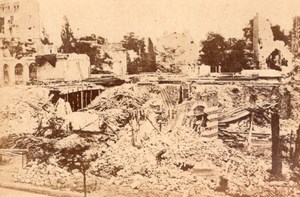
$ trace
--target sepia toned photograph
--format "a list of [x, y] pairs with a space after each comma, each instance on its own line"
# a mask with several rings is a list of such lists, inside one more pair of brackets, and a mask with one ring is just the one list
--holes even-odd
[[300, 0], [0, 0], [0, 197], [300, 197]]

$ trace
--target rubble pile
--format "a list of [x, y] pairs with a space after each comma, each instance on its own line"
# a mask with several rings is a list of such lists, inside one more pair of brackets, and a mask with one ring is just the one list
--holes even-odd
[[[140, 149], [131, 146], [130, 133], [124, 134], [117, 143], [112, 145], [101, 157], [91, 164], [91, 172], [104, 178], [109, 179], [108, 184], [113, 184], [127, 186], [136, 189], [152, 189], [183, 192], [187, 190], [192, 186], [199, 192], [207, 190], [216, 190], [219, 186], [220, 177], [224, 177], [229, 180], [228, 193], [233, 194], [240, 192], [241, 188], [246, 187], [251, 190], [255, 191], [255, 187], [261, 184], [265, 184], [265, 181], [268, 177], [267, 169], [268, 167], [264, 161], [253, 157], [247, 156], [240, 152], [234, 149], [230, 149], [224, 145], [219, 141], [209, 142], [205, 142], [195, 133], [191, 133], [183, 129], [179, 131], [170, 133], [162, 133], [158, 134], [152, 131], [142, 134], [144, 141]], [[157, 156], [163, 149], [164, 151], [160, 162]]]
[[[257, 158], [253, 156], [249, 156], [235, 149], [229, 148], [219, 141], [207, 142], [202, 141], [196, 133], [181, 128], [180, 130], [170, 133], [161, 133], [159, 134], [149, 130], [145, 133], [140, 133], [144, 140], [141, 150], [130, 146], [130, 138], [129, 133], [121, 138], [117, 143], [112, 145], [100, 159], [93, 162], [93, 169], [101, 169], [97, 176], [108, 178], [111, 177], [108, 183], [111, 184], [121, 185], [143, 190], [152, 189], [183, 192], [193, 187], [195, 191], [198, 195], [207, 190], [214, 191], [220, 187], [220, 181], [221, 177], [228, 180], [228, 187], [225, 192], [229, 195], [255, 193], [258, 187], [269, 190], [273, 190], [277, 187], [268, 184], [270, 174], [267, 171], [271, 165], [270, 158]], [[163, 151], [160, 162], [156, 156]], [[113, 169], [115, 173], [111, 173]]]
[[20, 133], [14, 133], [1, 137], [0, 138], [0, 149], [14, 148], [18, 142], [23, 141], [24, 138], [27, 138], [28, 134]]
[[[67, 137], [60, 139], [48, 139], [48, 143], [38, 142], [37, 142], [35, 146], [29, 149], [29, 156], [30, 161], [25, 168], [21, 169], [15, 179], [15, 181], [41, 186], [47, 186], [58, 189], [70, 189], [76, 191], [83, 191], [83, 179], [82, 166], [85, 159], [89, 159], [90, 156], [95, 158], [89, 160], [97, 159], [92, 147], [96, 147], [100, 150], [107, 146], [101, 136], [93, 137], [83, 137], [77, 134], [72, 134]], [[97, 184], [101, 179], [91, 174], [87, 174], [89, 192], [97, 189]], [[98, 146], [99, 143], [102, 146]]]
[[218, 100], [220, 108], [222, 111], [223, 112], [227, 112], [227, 111], [236, 107], [240, 107], [241, 103], [240, 102], [244, 100], [245, 95], [242, 92], [242, 87], [235, 85], [237, 86], [225, 86], [222, 88], [218, 88]]
[[148, 88], [140, 88], [136, 90], [138, 87], [126, 84], [118, 87], [107, 88], [101, 95], [97, 97], [85, 108], [76, 112], [74, 112], [68, 115], [67, 116], [63, 127], [66, 128], [71, 124], [74, 131], [100, 132], [105, 133], [112, 132], [115, 134], [123, 127], [130, 122], [134, 115], [142, 106], [149, 98], [150, 94]]
[[149, 93], [146, 92], [134, 91], [134, 87], [126, 84], [126, 85], [110, 88], [105, 90], [101, 95], [97, 97], [92, 101], [90, 105], [87, 106], [85, 110], [89, 110], [92, 109], [102, 111], [104, 111], [108, 109], [119, 108], [131, 109], [135, 109], [142, 105], [149, 97]]
[[[157, 133], [152, 130], [141, 130], [139, 137], [144, 139], [140, 148], [133, 147], [131, 143], [131, 132], [130, 127], [126, 127], [120, 133], [120, 139], [115, 143], [109, 139], [106, 144], [94, 141], [88, 143], [88, 149], [77, 149], [75, 157], [63, 155], [55, 154], [49, 158], [48, 162], [43, 163], [33, 162], [28, 165], [28, 167], [19, 172], [16, 181], [59, 188], [70, 188], [73, 190], [80, 190], [82, 187], [82, 173], [75, 169], [70, 170], [69, 166], [66, 165], [68, 159], [73, 159], [72, 164], [78, 162], [75, 158], [85, 155], [97, 155], [97, 159], [91, 160], [88, 175], [87, 182], [89, 186], [89, 191], [94, 191], [100, 184], [113, 185], [118, 185], [140, 190], [147, 190], [174, 191], [183, 193], [193, 187], [194, 192], [199, 195], [205, 191], [216, 191], [220, 186], [220, 181], [221, 177], [228, 180], [227, 194], [243, 193], [243, 188], [247, 188], [247, 190], [254, 191], [256, 187], [264, 185], [269, 175], [266, 171], [270, 165], [266, 163], [263, 159], [259, 159], [245, 155], [241, 152], [227, 147], [219, 141], [203, 142], [197, 133], [191, 132], [182, 128], [173, 132], [167, 132]], [[74, 134], [68, 137], [55, 142], [54, 147], [61, 152], [63, 148], [77, 147], [80, 143], [84, 148], [89, 140], [78, 135]], [[64, 159], [65, 165], [58, 160]]]
[[[277, 104], [281, 119], [280, 122], [281, 134], [285, 135], [291, 133], [291, 130], [295, 131], [298, 127], [299, 113], [299, 97], [299, 88], [295, 87], [287, 86], [273, 86], [255, 87], [249, 86], [227, 85], [219, 89], [218, 98], [219, 106], [220, 110], [220, 114], [225, 114], [233, 111], [247, 109], [259, 106], [260, 107], [268, 105], [273, 105]], [[271, 128], [269, 123], [261, 118], [254, 117], [254, 132], [265, 133], [269, 133], [270, 135]], [[244, 132], [249, 129], [250, 121], [249, 119], [245, 120], [242, 120], [237, 123], [229, 125], [227, 129], [228, 131], [237, 132]]]
[[[28, 167], [21, 170], [18, 173], [15, 177], [15, 181], [25, 183], [31, 184], [39, 186], [45, 186], [56, 189], [67, 190], [77, 191], [82, 192], [83, 190], [83, 174], [78, 170], [69, 171], [63, 168], [61, 168], [54, 163], [48, 164], [49, 165], [43, 164], [39, 164], [36, 162], [31, 162], [27, 165]], [[88, 191], [93, 191], [97, 190], [100, 182], [103, 182], [101, 178], [99, 178], [90, 174], [87, 174], [87, 187]]]
[[[216, 196], [282, 196], [293, 196], [296, 181], [282, 181], [278, 183], [270, 182], [270, 175], [268, 171], [271, 167], [270, 154], [256, 157], [247, 154], [241, 151], [227, 146], [220, 140], [207, 141], [202, 139], [200, 135], [192, 130], [178, 124], [171, 129], [165, 124], [159, 129], [159, 124], [155, 119], [158, 115], [151, 107], [155, 109], [156, 105], [153, 101], [164, 105], [163, 99], [171, 99], [161, 96], [163, 88], [130, 86], [124, 85], [119, 87], [108, 88], [81, 112], [72, 112], [82, 114], [74, 118], [75, 122], [81, 115], [85, 122], [81, 124], [77, 121], [78, 125], [72, 124], [73, 131], [77, 128], [88, 131], [84, 133], [70, 133], [65, 136], [54, 138], [31, 138], [18, 145], [32, 144], [32, 140], [36, 140], [36, 146], [31, 149], [34, 153], [32, 162], [18, 174], [15, 181], [64, 189], [82, 191], [83, 179], [82, 169], [86, 167], [88, 190], [93, 191], [99, 189], [101, 185], [110, 186], [120, 186], [142, 191], [153, 190], [183, 193], [186, 196], [201, 196], [205, 194]], [[223, 88], [216, 87], [199, 90], [198, 99], [215, 98], [215, 92], [219, 91], [218, 100], [221, 113], [234, 109], [246, 107], [253, 92], [253, 87], [229, 86]], [[259, 88], [255, 90], [258, 96], [255, 100], [259, 104], [266, 102], [272, 103], [278, 101], [280, 92], [273, 88]], [[245, 120], [231, 126], [238, 132], [242, 128], [248, 129], [249, 122]], [[135, 122], [133, 112], [140, 112], [144, 110], [147, 116]], [[92, 129], [101, 131], [96, 134], [82, 125], [89, 126], [90, 122], [96, 120], [96, 124]], [[263, 131], [265, 124], [253, 126], [255, 131]], [[183, 115], [189, 111], [178, 111], [176, 116]], [[292, 97], [292, 105], [296, 106], [296, 97]], [[289, 179], [289, 172], [284, 172], [285, 179]], [[103, 121], [108, 128], [102, 130]], [[176, 91], [169, 89], [168, 93], [172, 91], [175, 98]], [[213, 106], [217, 103], [213, 101], [209, 104]]]
[[38, 125], [38, 121], [42, 115], [42, 105], [47, 102], [48, 96], [48, 90], [45, 88], [29, 87], [25, 87], [22, 86], [18, 87], [14, 87], [13, 89], [10, 87], [5, 87], [0, 89], [1, 98], [0, 113], [0, 118], [1, 122], [0, 126], [1, 134], [3, 135], [11, 133], [32, 133], [36, 129]]

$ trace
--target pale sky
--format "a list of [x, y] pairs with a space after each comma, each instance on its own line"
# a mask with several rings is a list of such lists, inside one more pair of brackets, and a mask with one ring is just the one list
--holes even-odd
[[270, 20], [272, 24], [277, 24], [288, 31], [292, 28], [292, 18], [297, 15], [300, 16], [300, 0], [39, 0], [40, 4], [40, 10], [41, 22], [50, 35], [52, 40], [56, 43], [60, 41], [60, 33], [64, 14], [68, 17], [72, 28], [76, 36], [89, 35], [93, 33], [107, 38], [109, 42], [119, 42], [127, 32], [134, 32], [138, 35], [143, 36], [149, 36], [155, 41], [157, 37], [162, 36], [164, 32], [181, 32], [188, 30], [196, 42], [204, 39], [207, 32], [212, 31], [220, 33], [225, 37], [242, 37], [242, 30], [255, 15], [258, 11], [264, 17]]

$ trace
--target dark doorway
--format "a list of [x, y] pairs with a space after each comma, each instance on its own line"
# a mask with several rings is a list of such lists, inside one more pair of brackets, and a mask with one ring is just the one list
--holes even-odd
[[9, 67], [6, 63], [3, 68], [4, 82], [5, 85], [8, 85], [9, 83]]
[[30, 82], [36, 82], [37, 80], [37, 68], [35, 63], [31, 63], [29, 66], [29, 78]]
[[24, 70], [23, 69], [23, 65], [21, 64], [17, 64], [15, 67], [15, 82], [18, 86], [18, 84], [23, 84], [23, 74]]

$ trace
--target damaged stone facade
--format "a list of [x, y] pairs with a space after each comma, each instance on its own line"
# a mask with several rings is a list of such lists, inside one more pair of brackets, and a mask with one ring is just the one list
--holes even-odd
[[20, 60], [10, 57], [12, 58], [4, 58], [0, 59], [0, 86], [11, 85], [21, 84], [25, 84], [25, 83], [35, 79], [36, 77], [36, 72], [35, 59], [31, 57], [19, 59]]
[[6, 38], [15, 38], [20, 39], [21, 42], [30, 41], [36, 42], [34, 41], [40, 42], [40, 37], [41, 39], [40, 32], [41, 32], [39, 12], [39, 3], [35, 0], [25, 0], [27, 1], [17, 0], [12, 1], [10, 0], [0, 0], [0, 34]]

